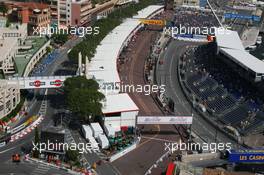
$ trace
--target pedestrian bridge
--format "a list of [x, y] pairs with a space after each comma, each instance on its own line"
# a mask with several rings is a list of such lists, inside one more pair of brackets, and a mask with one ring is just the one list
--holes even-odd
[[16, 86], [19, 85], [19, 88], [22, 89], [35, 89], [56, 88], [60, 88], [63, 84], [63, 83], [67, 78], [74, 77], [72, 76], [40, 76], [38, 77], [22, 77], [10, 78], [7, 80], [7, 84]]

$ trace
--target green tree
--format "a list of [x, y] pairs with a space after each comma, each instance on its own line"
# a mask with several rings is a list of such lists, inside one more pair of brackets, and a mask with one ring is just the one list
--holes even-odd
[[[35, 145], [39, 145], [40, 141], [39, 132], [37, 127], [35, 130], [35, 134], [34, 143]], [[40, 153], [38, 149], [34, 149], [36, 150], [33, 150], [33, 157], [35, 158], [39, 158], [39, 155]]]
[[62, 45], [68, 41], [68, 34], [64, 33], [60, 32], [62, 33], [57, 34], [53, 34], [52, 37], [51, 37], [56, 44], [61, 44]]
[[8, 11], [8, 9], [5, 3], [3, 2], [1, 2], [0, 5], [0, 12], [4, 13], [3, 14], [4, 17]]
[[102, 104], [100, 103], [105, 97], [103, 94], [98, 91], [99, 87], [98, 83], [94, 80], [92, 79], [88, 79], [88, 80], [84, 77], [74, 77], [72, 78], [68, 78], [64, 83], [64, 89], [66, 96], [67, 105], [71, 111], [75, 113], [81, 119], [88, 122], [91, 122], [90, 119], [95, 120], [95, 118], [102, 115]]
[[46, 52], [49, 53], [53, 52], [52, 51], [52, 48], [49, 46], [46, 47]]
[[65, 93], [68, 93], [75, 89], [90, 89], [97, 90], [99, 89], [99, 85], [98, 84], [95, 80], [91, 79], [86, 79], [86, 77], [84, 76], [79, 76], [77, 77], [65, 79], [67, 80], [64, 83], [64, 89]]
[[76, 150], [67, 150], [66, 153], [66, 157], [67, 161], [71, 162], [75, 162], [78, 161], [79, 155], [80, 155], [78, 151]]

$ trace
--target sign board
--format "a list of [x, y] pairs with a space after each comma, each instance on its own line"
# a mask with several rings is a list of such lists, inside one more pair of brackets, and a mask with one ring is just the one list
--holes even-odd
[[138, 116], [137, 119], [137, 124], [192, 124], [193, 118], [193, 116]]
[[62, 86], [64, 80], [58, 79], [44, 79], [42, 80], [25, 80], [25, 87], [26, 89], [39, 88], [57, 88]]
[[238, 163], [243, 163], [241, 162], [250, 163], [257, 163], [261, 162], [264, 163], [264, 149], [260, 149], [262, 150], [241, 150], [233, 151], [235, 150], [230, 151], [229, 156], [228, 158], [229, 162]]
[[174, 38], [180, 38], [178, 37], [183, 38], [193, 38], [193, 34], [176, 34], [175, 33]]
[[166, 22], [164, 20], [160, 20], [148, 19], [140, 19], [140, 22], [143, 24], [151, 25], [155, 25], [164, 26]]
[[224, 18], [228, 19], [232, 19], [236, 18], [237, 19], [241, 19], [252, 20], [258, 22], [261, 20], [261, 17], [254, 15], [247, 15], [237, 14], [229, 13], [225, 13], [224, 16]]

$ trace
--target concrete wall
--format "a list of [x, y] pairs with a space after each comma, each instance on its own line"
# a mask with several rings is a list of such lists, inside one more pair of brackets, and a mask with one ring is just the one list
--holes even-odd
[[210, 160], [220, 158], [220, 153], [205, 153], [203, 154], [199, 154], [183, 155], [182, 158], [182, 162], [190, 162], [197, 161], [206, 160]]

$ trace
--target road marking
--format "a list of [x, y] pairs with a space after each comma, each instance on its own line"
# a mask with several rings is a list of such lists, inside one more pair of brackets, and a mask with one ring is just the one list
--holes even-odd
[[[136, 148], [136, 149], [133, 150], [135, 150], [149, 142], [152, 140], [150, 139], [147, 140], [139, 144]], [[156, 138], [159, 134], [160, 130], [160, 125], [157, 125], [158, 130], [157, 134], [152, 137], [152, 138]]]
[[18, 146], [14, 147], [13, 147], [0, 152], [0, 154], [7, 152], [16, 148]]
[[165, 139], [157, 138], [150, 137], [142, 136], [142, 138], [146, 138], [147, 139], [159, 141], [164, 142], [170, 142], [175, 143], [175, 141]]

